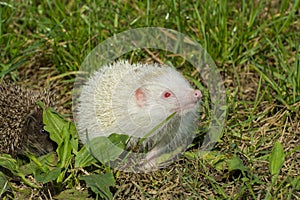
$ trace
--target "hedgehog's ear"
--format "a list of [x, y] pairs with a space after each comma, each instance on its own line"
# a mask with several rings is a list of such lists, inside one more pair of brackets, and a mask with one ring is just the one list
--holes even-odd
[[144, 90], [143, 92], [143, 90], [141, 87], [139, 88], [135, 91], [135, 96], [136, 102], [139, 107], [143, 107], [146, 101], [146, 95]]

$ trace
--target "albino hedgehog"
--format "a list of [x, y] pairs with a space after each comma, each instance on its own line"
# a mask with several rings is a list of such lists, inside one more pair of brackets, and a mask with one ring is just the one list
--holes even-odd
[[87, 138], [90, 139], [100, 136], [108, 136], [113, 133], [125, 134], [133, 137], [127, 143], [126, 150], [134, 150], [141, 138], [146, 137], [139, 146], [138, 152], [148, 152], [145, 160], [155, 162], [155, 158], [164, 152], [175, 150], [173, 146], [177, 146], [183, 144], [187, 146], [191, 136], [187, 134], [193, 134], [197, 127], [197, 121], [199, 117], [198, 108], [198, 102], [202, 95], [199, 89], [193, 89], [186, 79], [178, 72], [174, 69], [170, 67], [157, 64], [131, 64], [126, 61], [119, 61], [110, 65], [106, 65], [92, 74], [82, 88], [81, 93], [78, 99], [78, 105], [76, 113], [76, 123], [80, 138], [83, 143], [87, 143]]

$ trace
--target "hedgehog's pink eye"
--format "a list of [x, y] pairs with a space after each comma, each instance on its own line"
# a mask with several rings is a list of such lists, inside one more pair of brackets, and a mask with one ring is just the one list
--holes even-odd
[[167, 98], [171, 96], [171, 93], [169, 92], [165, 92], [164, 95], [165, 98]]

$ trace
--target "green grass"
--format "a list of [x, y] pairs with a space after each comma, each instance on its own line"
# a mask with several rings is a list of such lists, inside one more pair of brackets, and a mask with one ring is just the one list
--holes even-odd
[[[46, 162], [56, 162], [48, 156], [49, 161], [31, 159], [29, 172], [27, 165], [16, 164], [16, 161], [1, 157], [0, 164], [7, 167], [13, 174], [0, 177], [0, 195], [2, 199], [62, 199], [96, 197], [113, 197], [119, 199], [300, 199], [300, 145], [300, 0], [238, 1], [233, 0], [209, 1], [111, 1], [61, 1], [55, 0], [25, 1], [0, 1], [0, 78], [11, 79], [22, 84], [34, 84], [34, 87], [46, 85], [45, 82], [53, 83], [60, 94], [64, 108], [61, 114], [71, 114], [71, 92], [77, 71], [84, 59], [93, 48], [109, 37], [126, 30], [142, 27], [162, 27], [176, 30], [183, 33], [201, 44], [213, 58], [222, 74], [227, 96], [228, 115], [224, 132], [213, 151], [199, 158], [196, 144], [178, 161], [166, 169], [147, 174], [133, 174], [114, 171], [97, 163], [90, 156], [88, 161], [82, 159], [80, 149], [76, 145], [77, 139], [71, 139], [66, 136], [64, 142], [57, 140], [60, 144], [58, 154], [59, 160], [52, 166], [48, 166]], [[179, 65], [183, 60], [150, 48], [152, 55], [144, 51], [124, 56], [135, 61], [145, 61], [154, 60], [153, 54], [165, 63], [171, 62]], [[74, 134], [70, 124], [61, 122], [65, 134]], [[191, 77], [192, 69], [183, 63], [179, 69]], [[110, 184], [109, 188], [102, 184], [103, 179]], [[83, 175], [93, 175], [91, 180]], [[284, 164], [276, 162], [283, 158]], [[93, 180], [100, 182], [97, 186]]]

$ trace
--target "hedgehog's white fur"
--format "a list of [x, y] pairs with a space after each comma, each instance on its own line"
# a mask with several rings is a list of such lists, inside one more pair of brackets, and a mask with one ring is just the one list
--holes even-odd
[[[107, 136], [113, 133], [126, 134], [137, 137], [142, 137], [150, 131], [174, 112], [177, 111], [180, 116], [191, 110], [181, 108], [189, 99], [190, 93], [194, 91], [189, 84], [180, 73], [170, 67], [153, 64], [131, 64], [126, 61], [120, 61], [112, 64], [104, 66], [93, 74], [82, 88], [82, 92], [79, 98], [79, 101], [77, 126], [80, 137], [83, 143], [86, 143], [86, 133], [89, 133], [89, 139], [99, 136]], [[145, 108], [142, 113], [140, 107], [136, 105], [135, 91], [142, 86], [148, 93], [149, 98], [145, 104]], [[176, 95], [172, 102], [165, 102], [154, 98], [161, 94], [161, 89], [167, 89], [171, 91]]]
[[[197, 126], [195, 122], [199, 117], [197, 110], [198, 106], [197, 102], [201, 95], [201, 91], [192, 89], [190, 85], [181, 74], [174, 69], [170, 67], [157, 64], [131, 64], [126, 61], [119, 61], [112, 64], [103, 66], [100, 70], [94, 72], [83, 86], [78, 101], [79, 102], [76, 115], [76, 124], [81, 141], [85, 143], [90, 139], [100, 136], [108, 136], [113, 133], [124, 134], [134, 136], [129, 142], [127, 148], [134, 147], [139, 140], [135, 138], [141, 138], [150, 132], [155, 127], [175, 112], [176, 112], [172, 119], [164, 124], [151, 134], [143, 143], [140, 147], [150, 151], [147, 157], [148, 165], [151, 166], [151, 160], [155, 162], [155, 158], [159, 153], [175, 151], [180, 146], [187, 146], [191, 136], [186, 135], [194, 132]], [[172, 96], [168, 98], [164, 98], [164, 92], [168, 91]], [[196, 99], [195, 95], [199, 95]]]

